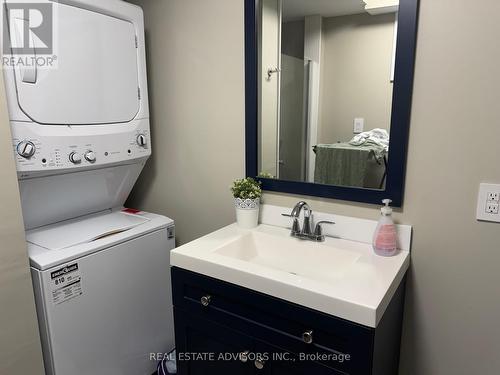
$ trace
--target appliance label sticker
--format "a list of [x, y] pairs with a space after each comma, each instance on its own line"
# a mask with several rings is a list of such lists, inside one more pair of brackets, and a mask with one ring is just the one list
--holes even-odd
[[52, 300], [55, 305], [62, 304], [82, 295], [83, 293], [81, 284], [82, 282], [81, 272], [77, 263], [73, 263], [51, 272], [51, 288]]

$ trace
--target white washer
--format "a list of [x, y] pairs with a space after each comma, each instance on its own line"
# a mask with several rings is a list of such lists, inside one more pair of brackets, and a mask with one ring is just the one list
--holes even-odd
[[174, 347], [173, 321], [171, 297], [169, 255], [174, 246], [174, 222], [166, 217], [142, 212], [134, 213], [115, 211], [90, 216], [29, 231], [27, 237], [46, 371], [47, 375], [151, 375], [155, 370], [156, 362], [150, 359], [150, 353], [167, 352]]

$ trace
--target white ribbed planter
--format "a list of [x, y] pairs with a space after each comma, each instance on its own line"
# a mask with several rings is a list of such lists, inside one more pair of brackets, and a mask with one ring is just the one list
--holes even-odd
[[238, 225], [242, 228], [246, 229], [250, 229], [254, 228], [258, 226], [259, 214], [260, 202], [260, 198], [254, 199], [245, 199], [235, 198], [235, 202], [237, 221]]

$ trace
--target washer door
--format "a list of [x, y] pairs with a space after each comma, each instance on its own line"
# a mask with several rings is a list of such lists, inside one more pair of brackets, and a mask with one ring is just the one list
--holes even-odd
[[[76, 125], [122, 123], [132, 121], [140, 109], [140, 95], [138, 79], [138, 57], [136, 45], [136, 34], [134, 25], [130, 22], [95, 12], [63, 4], [54, 3], [54, 12], [55, 24], [54, 39], [56, 66], [49, 69], [45, 67], [16, 68], [15, 76], [19, 105], [23, 112], [36, 123], [58, 125]], [[20, 19], [10, 23], [12, 36], [17, 34], [25, 21]]]

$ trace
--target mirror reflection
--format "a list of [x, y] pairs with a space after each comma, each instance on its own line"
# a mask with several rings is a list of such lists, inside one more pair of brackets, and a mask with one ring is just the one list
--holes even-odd
[[391, 117], [398, 1], [358, 0], [262, 0], [260, 4], [259, 59], [259, 169], [264, 177], [331, 185], [381, 189], [385, 187]]

